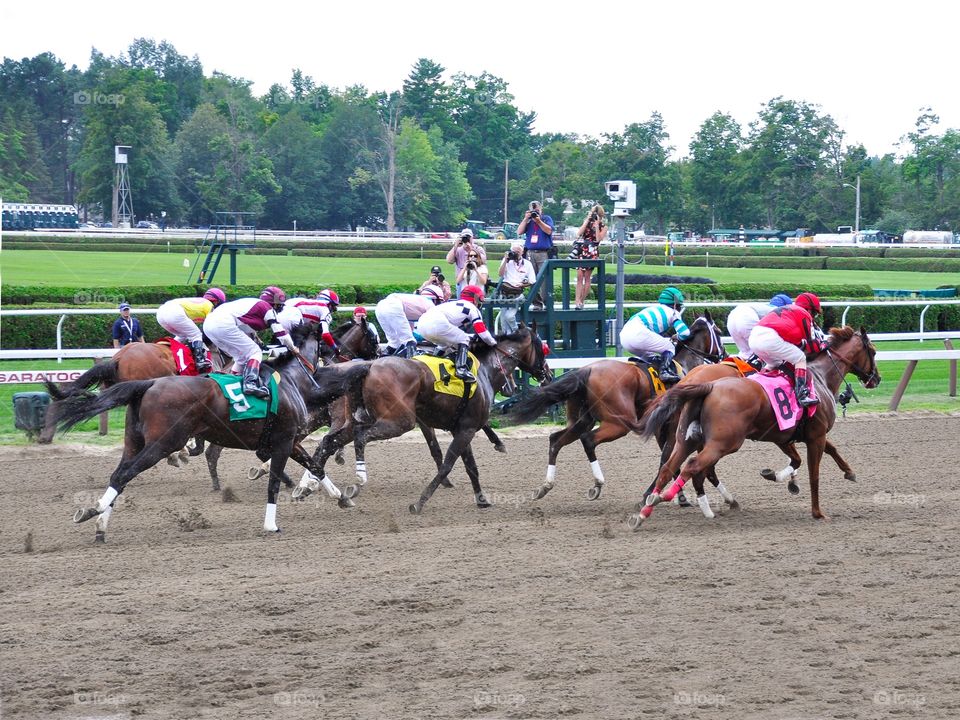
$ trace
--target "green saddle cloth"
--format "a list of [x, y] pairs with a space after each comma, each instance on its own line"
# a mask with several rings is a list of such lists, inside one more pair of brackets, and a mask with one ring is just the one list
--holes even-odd
[[270, 393], [269, 399], [264, 399], [242, 393], [242, 380], [240, 376], [230, 374], [210, 373], [207, 377], [216, 382], [230, 405], [230, 421], [261, 419], [267, 417], [268, 409], [271, 414], [276, 414], [278, 406], [278, 375], [275, 371], [270, 376], [268, 385]]

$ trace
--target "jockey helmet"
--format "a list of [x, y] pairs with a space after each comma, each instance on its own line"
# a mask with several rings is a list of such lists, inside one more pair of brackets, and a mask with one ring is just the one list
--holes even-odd
[[276, 307], [282, 306], [286, 299], [285, 292], [277, 286], [268, 286], [260, 293], [260, 299], [267, 302], [273, 306]]
[[356, 306], [353, 313], [355, 319], [366, 318], [367, 316], [367, 311], [365, 307], [361, 306]]
[[806, 310], [812, 315], [818, 315], [821, 311], [821, 305], [818, 296], [809, 292], [802, 292], [796, 299], [794, 304]]
[[436, 305], [441, 304], [444, 300], [444, 292], [438, 287], [433, 285], [429, 285], [422, 288], [419, 292], [420, 295], [429, 299]]
[[325, 289], [318, 293], [316, 299], [334, 308], [340, 305], [340, 299], [336, 292], [331, 289]]
[[209, 289], [203, 294], [203, 298], [210, 301], [215, 307], [225, 302], [226, 302], [226, 295], [222, 289], [214, 287]]
[[482, 304], [485, 298], [484, 290], [479, 285], [467, 285], [462, 290], [460, 294], [460, 300], [468, 300], [478, 306]]
[[674, 306], [679, 306], [682, 308], [684, 304], [684, 295], [676, 288], [671, 286], [663, 289], [658, 298], [659, 303], [673, 307]]
[[780, 293], [775, 295], [770, 299], [769, 304], [774, 307], [783, 307], [794, 303], [790, 296], [784, 293]]

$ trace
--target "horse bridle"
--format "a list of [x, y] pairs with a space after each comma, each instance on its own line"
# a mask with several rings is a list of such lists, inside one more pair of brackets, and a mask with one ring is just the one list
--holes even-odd
[[[869, 340], [861, 333], [857, 333], [860, 337], [866, 351], [868, 355], [871, 359], [872, 369], [869, 373], [851, 360], [841, 358], [849, 367], [849, 371], [853, 372], [861, 382], [866, 386], [874, 379], [879, 383], [880, 379], [876, 362], [875, 355], [870, 354], [869, 347]], [[834, 366], [835, 370], [840, 374], [840, 371], [833, 354], [828, 347], [826, 352]]]
[[725, 349], [717, 337], [716, 325], [703, 318], [699, 318], [694, 322], [694, 326], [702, 320], [710, 336], [710, 349], [705, 353], [688, 345], [686, 340], [678, 340], [677, 345], [709, 364], [715, 364], [721, 361], [727, 354]]
[[[549, 378], [548, 371], [545, 359], [540, 370], [538, 370], [513, 353], [503, 349], [497, 345], [494, 349], [499, 353], [515, 362], [518, 368], [536, 378], [539, 382], [544, 383], [548, 382]], [[533, 342], [542, 342], [538, 336], [534, 335]]]

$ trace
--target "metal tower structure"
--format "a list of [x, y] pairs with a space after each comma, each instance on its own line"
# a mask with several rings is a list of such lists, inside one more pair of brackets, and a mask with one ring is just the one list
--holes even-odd
[[129, 180], [128, 165], [128, 156], [131, 146], [116, 145], [115, 150], [115, 167], [113, 191], [113, 200], [112, 223], [114, 228], [131, 228], [133, 219], [132, 198]]

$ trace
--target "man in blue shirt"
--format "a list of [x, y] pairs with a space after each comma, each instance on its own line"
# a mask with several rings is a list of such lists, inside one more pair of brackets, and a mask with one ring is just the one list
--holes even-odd
[[113, 346], [118, 348], [133, 342], [145, 342], [139, 321], [131, 316], [131, 307], [128, 303], [124, 302], [119, 305], [121, 315], [114, 323], [112, 328]]
[[[524, 247], [526, 252], [526, 256], [531, 262], [538, 277], [542, 266], [546, 262], [553, 248], [553, 237], [554, 223], [551, 217], [541, 213], [542, 209], [541, 203], [537, 201], [532, 201], [517, 229], [518, 235], [525, 235]], [[545, 298], [545, 288], [541, 287], [533, 305], [533, 309], [542, 309]]]

